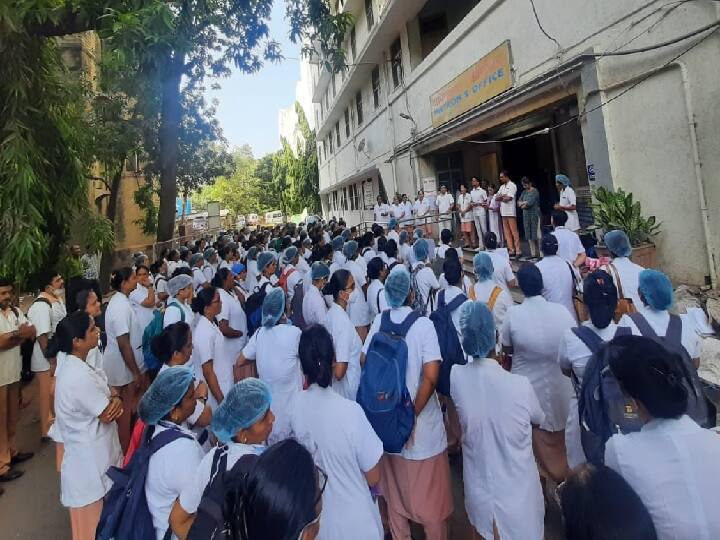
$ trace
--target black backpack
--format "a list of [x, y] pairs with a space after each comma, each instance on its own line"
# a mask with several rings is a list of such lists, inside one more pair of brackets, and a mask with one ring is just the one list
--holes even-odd
[[445, 304], [445, 289], [438, 294], [438, 308], [428, 316], [433, 323], [438, 337], [442, 360], [436, 390], [446, 396], [450, 396], [450, 373], [453, 365], [467, 365], [467, 359], [460, 343], [457, 330], [454, 326], [451, 314], [468, 300], [465, 294], [459, 294], [449, 303]]
[[225, 514], [225, 503], [226, 495], [229, 490], [243, 482], [245, 478], [257, 459], [257, 455], [251, 454], [243, 455], [228, 472], [227, 468], [227, 447], [215, 448], [211, 469], [210, 479], [204, 491], [196, 513], [195, 519], [188, 533], [187, 540], [229, 540], [228, 518]]
[[262, 306], [267, 292], [267, 287], [271, 286], [269, 282], [267, 282], [255, 292], [247, 298], [244, 308], [247, 317], [248, 331], [248, 337], [252, 336], [256, 330], [260, 328], [262, 320]]
[[307, 325], [304, 319], [302, 307], [304, 298], [304, 284], [302, 279], [295, 285], [293, 295], [290, 307], [290, 319], [293, 325], [303, 330]]

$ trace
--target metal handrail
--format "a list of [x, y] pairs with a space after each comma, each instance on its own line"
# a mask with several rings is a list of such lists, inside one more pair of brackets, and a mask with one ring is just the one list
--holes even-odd
[[[457, 228], [456, 217], [460, 220], [460, 211], [455, 210], [445, 213], [432, 213], [421, 217], [405, 218], [398, 221], [398, 224], [401, 228], [410, 225], [419, 225], [415, 220], [424, 220], [423, 225], [434, 225], [450, 220], [453, 233], [455, 233]], [[360, 222], [356, 226], [364, 232], [371, 229], [372, 225], [379, 222], [366, 220]], [[385, 221], [384, 225], [388, 225]]]

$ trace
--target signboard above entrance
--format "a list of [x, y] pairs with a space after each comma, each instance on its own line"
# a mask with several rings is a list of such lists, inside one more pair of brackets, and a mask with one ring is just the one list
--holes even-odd
[[431, 113], [433, 126], [437, 127], [511, 88], [513, 84], [512, 77], [510, 42], [505, 41], [438, 91], [431, 96]]

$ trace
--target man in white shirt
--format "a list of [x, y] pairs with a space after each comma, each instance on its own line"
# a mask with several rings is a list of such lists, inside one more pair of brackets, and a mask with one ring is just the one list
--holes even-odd
[[398, 221], [405, 218], [405, 207], [400, 201], [399, 197], [397, 195], [393, 198], [392, 211], [392, 216]]
[[477, 239], [477, 249], [484, 249], [484, 245], [483, 238], [486, 232], [487, 210], [483, 205], [488, 202], [487, 192], [481, 186], [478, 178], [474, 176], [472, 179], [472, 189], [470, 194], [471, 200], [471, 205], [473, 212], [473, 217]]
[[388, 223], [390, 216], [391, 210], [389, 205], [383, 201], [382, 196], [378, 196], [376, 205], [374, 207], [374, 221], [379, 224], [384, 225]]
[[452, 230], [452, 215], [446, 215], [454, 209], [454, 199], [453, 195], [447, 192], [447, 187], [444, 185], [440, 185], [440, 193], [437, 197], [436, 204], [438, 211], [440, 215], [439, 220], [439, 234], [445, 229]]
[[499, 178], [501, 185], [496, 196], [496, 200], [500, 201], [500, 214], [502, 221], [503, 230], [510, 258], [514, 258], [521, 254], [521, 249], [517, 225], [516, 210], [516, 201], [517, 187], [515, 183], [511, 180], [507, 171], [504, 170], [500, 173]]
[[575, 290], [575, 276], [574, 271], [569, 262], [557, 255], [558, 251], [558, 240], [553, 234], [545, 234], [541, 242], [542, 260], [535, 264], [542, 274], [543, 284], [542, 295], [547, 301], [563, 305], [573, 317], [577, 320], [573, 299], [573, 294]]
[[558, 250], [557, 254], [576, 268], [580, 268], [584, 263], [587, 257], [583, 246], [578, 234], [566, 227], [567, 215], [564, 211], [558, 210], [554, 210], [552, 214], [552, 220], [554, 227], [553, 235], [557, 238], [558, 246]]
[[564, 211], [567, 215], [567, 228], [572, 231], [579, 231], [580, 225], [576, 202], [576, 195], [570, 184], [569, 178], [563, 174], [558, 174], [556, 177], [556, 184], [560, 198], [559, 203], [555, 204], [554, 209]]
[[405, 226], [406, 230], [410, 233], [412, 232], [414, 225], [412, 218], [413, 218], [413, 203], [409, 201], [407, 194], [402, 194], [402, 204], [404, 207], [404, 218], [405, 222], [400, 225]]
[[430, 225], [427, 222], [427, 216], [429, 212], [429, 205], [422, 189], [418, 193], [418, 197], [414, 204], [415, 222], [416, 227], [423, 229], [425, 235], [430, 235], [431, 229]]

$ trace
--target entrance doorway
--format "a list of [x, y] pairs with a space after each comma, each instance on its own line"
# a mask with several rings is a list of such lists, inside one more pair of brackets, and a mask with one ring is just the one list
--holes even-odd
[[463, 165], [463, 156], [461, 151], [456, 151], [439, 154], [434, 156], [434, 160], [435, 172], [439, 191], [440, 186], [444, 185], [451, 194], [455, 197], [460, 188], [460, 184], [465, 181]]

